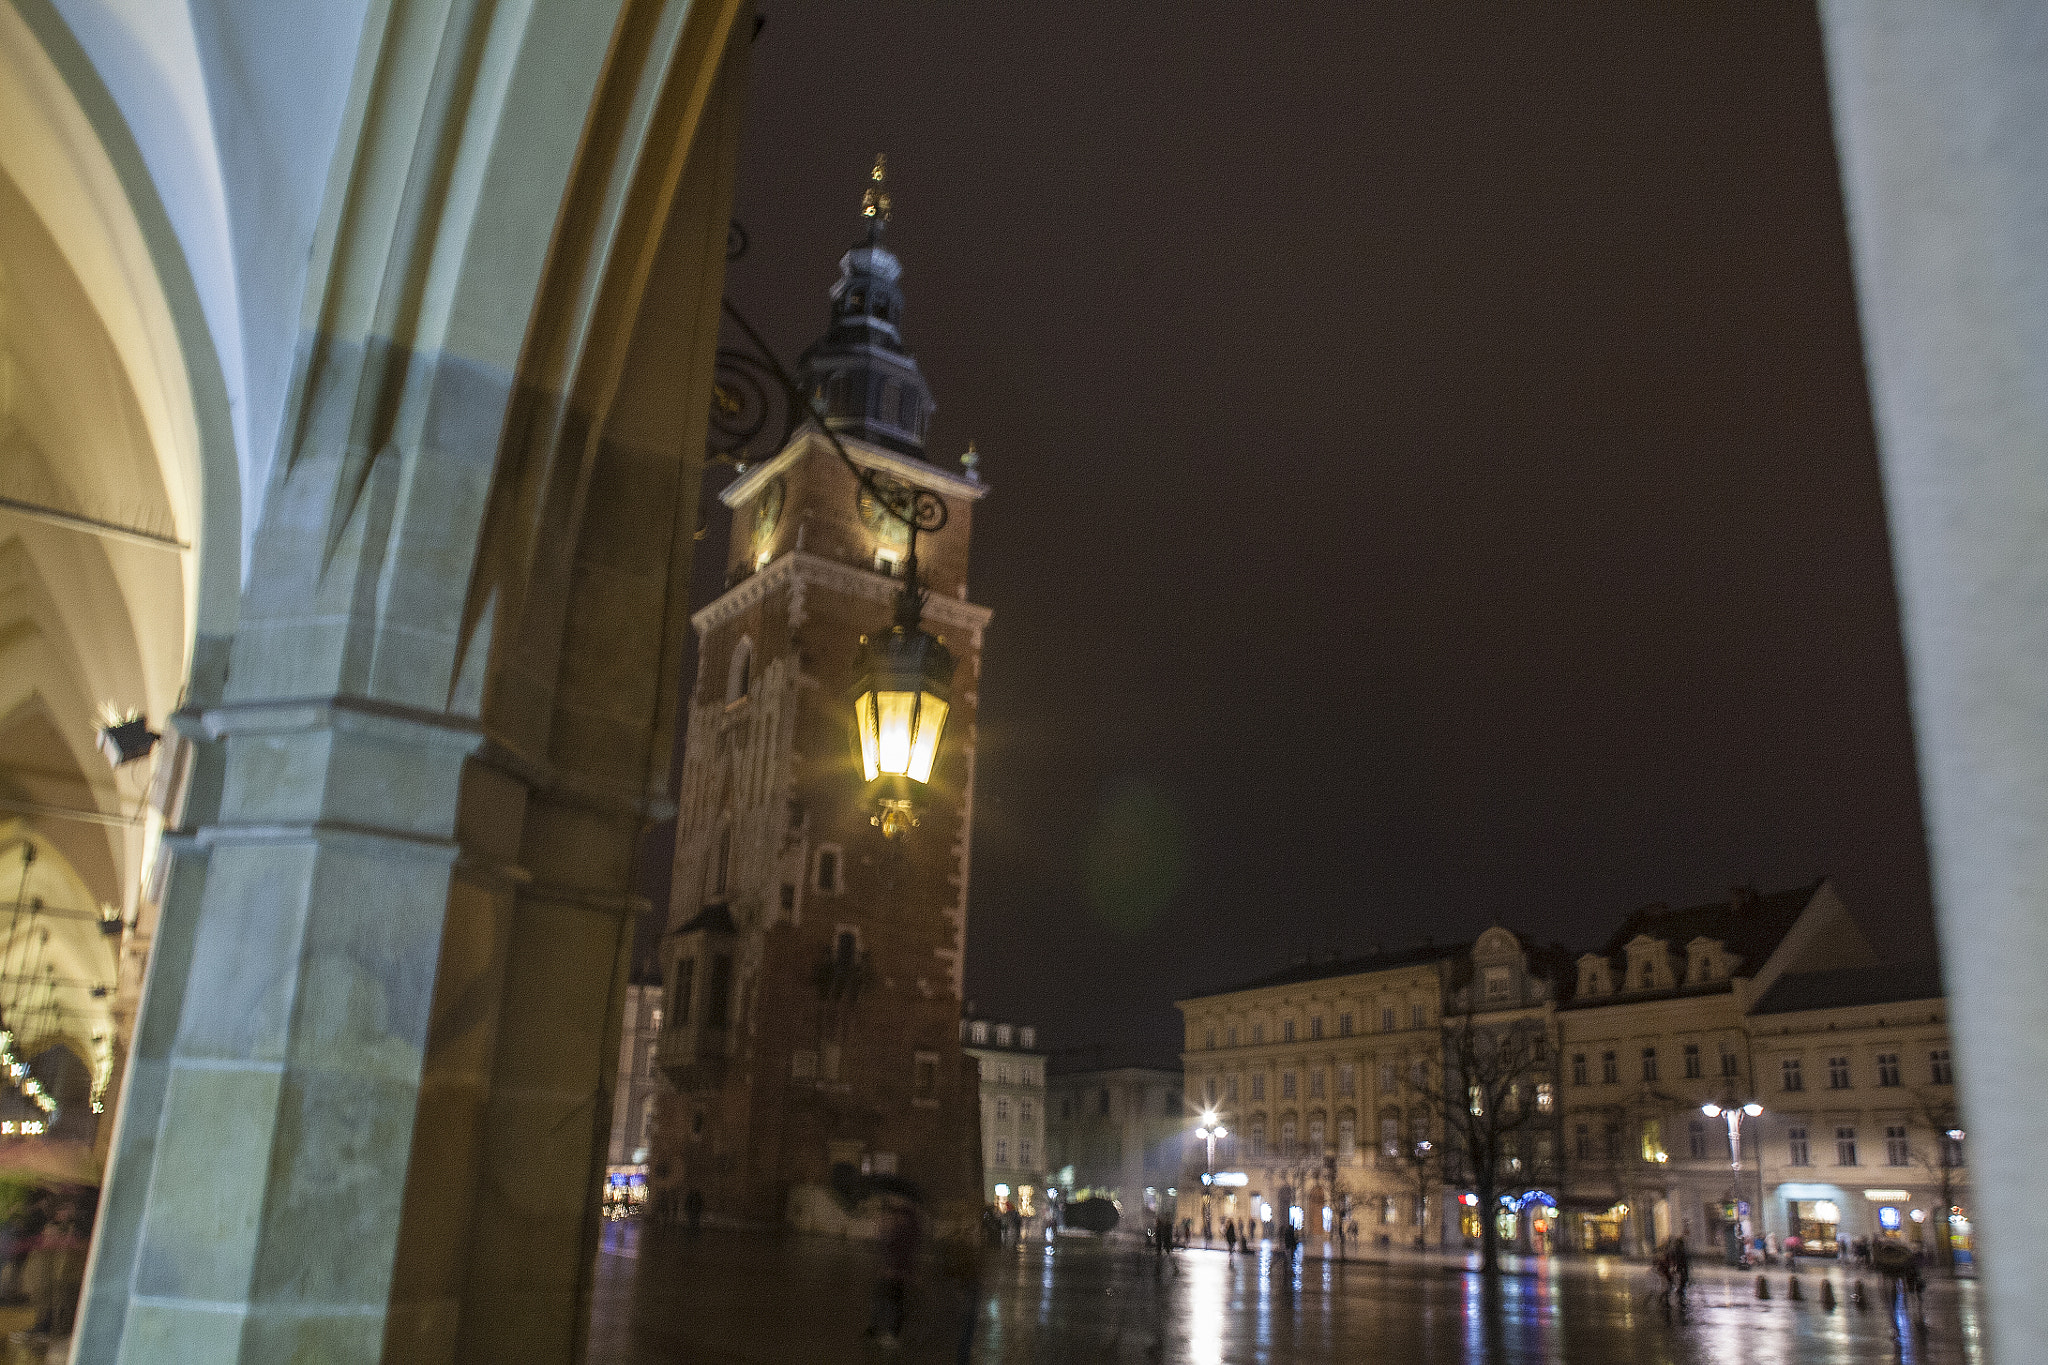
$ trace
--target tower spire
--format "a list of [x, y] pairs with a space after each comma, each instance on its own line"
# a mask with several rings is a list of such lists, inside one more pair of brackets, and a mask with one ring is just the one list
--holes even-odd
[[867, 178], [860, 209], [867, 226], [866, 236], [840, 257], [840, 277], [831, 290], [831, 314], [827, 332], [800, 359], [797, 380], [833, 431], [921, 458], [926, 425], [934, 404], [915, 360], [902, 341], [900, 326], [903, 309], [900, 262], [882, 241], [892, 208], [885, 155], [877, 155]]
[[886, 179], [886, 154], [878, 153], [869, 177], [869, 183], [863, 194], [862, 215], [869, 220], [868, 235], [869, 243], [878, 242], [891, 214], [891, 202]]

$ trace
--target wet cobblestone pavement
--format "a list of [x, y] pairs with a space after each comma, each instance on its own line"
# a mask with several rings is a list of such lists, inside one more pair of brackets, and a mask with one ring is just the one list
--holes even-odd
[[[621, 1365], [835, 1365], [839, 1362], [953, 1362], [971, 1301], [975, 1362], [1187, 1362], [1191, 1365], [1276, 1365], [1368, 1361], [1512, 1365], [1540, 1362], [1617, 1362], [1669, 1365], [1895, 1362], [1899, 1365], [1982, 1365], [1976, 1283], [1936, 1283], [1927, 1298], [1928, 1328], [1894, 1338], [1885, 1314], [1845, 1302], [1852, 1275], [1838, 1268], [1802, 1271], [1803, 1302], [1788, 1301], [1785, 1268], [1770, 1271], [1771, 1301], [1754, 1298], [1754, 1277], [1701, 1269], [1686, 1313], [1665, 1319], [1647, 1267], [1610, 1260], [1532, 1261], [1500, 1276], [1496, 1295], [1452, 1261], [1410, 1259], [1303, 1260], [1291, 1267], [1276, 1253], [1232, 1257], [1203, 1248], [1175, 1253], [1161, 1267], [1148, 1252], [1077, 1239], [986, 1254], [977, 1293], [932, 1262], [911, 1292], [905, 1341], [892, 1351], [863, 1339], [875, 1269], [868, 1247], [789, 1236], [709, 1231], [692, 1241], [671, 1230], [608, 1224], [598, 1266], [590, 1361]], [[1831, 1278], [1843, 1302], [1830, 1313], [1820, 1303], [1821, 1279]]]

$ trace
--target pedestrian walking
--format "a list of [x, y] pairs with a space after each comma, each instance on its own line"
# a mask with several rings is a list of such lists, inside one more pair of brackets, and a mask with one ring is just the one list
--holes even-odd
[[692, 1187], [685, 1194], [683, 1204], [686, 1233], [693, 1237], [699, 1233], [704, 1209], [704, 1196], [699, 1189]]
[[880, 1265], [867, 1335], [887, 1348], [900, 1344], [906, 1316], [907, 1288], [914, 1272], [920, 1232], [915, 1212], [905, 1200], [892, 1197], [886, 1201], [882, 1215], [882, 1229], [878, 1249]]
[[1227, 1255], [1234, 1255], [1236, 1251], [1238, 1238], [1234, 1220], [1224, 1220], [1224, 1235]]

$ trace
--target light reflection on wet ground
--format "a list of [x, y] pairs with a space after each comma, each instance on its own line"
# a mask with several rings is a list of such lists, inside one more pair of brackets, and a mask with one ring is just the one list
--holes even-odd
[[[599, 1265], [589, 1360], [623, 1365], [870, 1361], [952, 1362], [971, 1315], [976, 1362], [1168, 1361], [1204, 1365], [1284, 1365], [1371, 1359], [1469, 1365], [1616, 1361], [1660, 1365], [1850, 1365], [1982, 1365], [1975, 1283], [1938, 1284], [1928, 1297], [1929, 1330], [1894, 1339], [1882, 1312], [1841, 1306], [1829, 1313], [1818, 1304], [1819, 1273], [1803, 1275], [1807, 1302], [1787, 1302], [1783, 1269], [1772, 1273], [1774, 1299], [1757, 1302], [1751, 1279], [1702, 1272], [1687, 1312], [1667, 1320], [1654, 1298], [1648, 1269], [1614, 1262], [1535, 1261], [1493, 1282], [1436, 1262], [1351, 1263], [1193, 1250], [1157, 1261], [1150, 1253], [1075, 1239], [986, 1255], [976, 1287], [932, 1262], [912, 1293], [908, 1340], [888, 1353], [863, 1339], [873, 1281], [872, 1253], [861, 1245], [740, 1233], [707, 1233], [697, 1240], [628, 1223], [607, 1225]], [[1845, 1300], [1849, 1276], [1836, 1272]]]

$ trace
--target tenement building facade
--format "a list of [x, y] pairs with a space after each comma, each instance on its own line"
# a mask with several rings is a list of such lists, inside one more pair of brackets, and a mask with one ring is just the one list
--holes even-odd
[[[1769, 894], [1737, 889], [1724, 900], [1683, 909], [1654, 904], [1625, 917], [1599, 950], [1578, 957], [1494, 927], [1472, 945], [1432, 946], [1297, 966], [1232, 990], [1184, 1001], [1188, 1114], [1182, 1139], [1184, 1184], [1201, 1190], [1209, 1219], [1248, 1220], [1269, 1237], [1288, 1219], [1311, 1237], [1347, 1218], [1365, 1240], [1454, 1246], [1478, 1241], [1482, 1215], [1498, 1219], [1503, 1244], [1528, 1252], [1645, 1254], [1679, 1234], [1705, 1255], [1734, 1255], [1742, 1244], [1831, 1256], [1887, 1234], [1925, 1248], [1934, 1260], [1971, 1252], [1967, 1137], [1955, 1099], [1955, 1068], [1937, 970], [1932, 964], [1883, 965], [1829, 881]], [[1466, 1030], [1527, 1038], [1517, 1121], [1494, 1137], [1494, 1209], [1480, 1209], [1455, 1106], [1474, 1102], [1459, 1057]], [[1211, 1112], [1230, 1134], [1214, 1151], [1192, 1131]]]
[[1873, 963], [1871, 947], [1830, 883], [1824, 882], [1763, 897], [1742, 889], [1721, 902], [1683, 909], [1652, 905], [1626, 917], [1599, 951], [1579, 958], [1574, 992], [1559, 1012], [1565, 1135], [1570, 1172], [1565, 1191], [1567, 1235], [1574, 1250], [1642, 1254], [1673, 1234], [1724, 1249], [1732, 1237], [1758, 1235], [1754, 1186], [1737, 1181], [1726, 1116], [1705, 1114], [1705, 1104], [1741, 1114], [1740, 1138], [1752, 1182], [1760, 1123], [1741, 1109], [1760, 1098], [1749, 1011], [1787, 973]]
[[1118, 1207], [1123, 1231], [1142, 1231], [1163, 1214], [1179, 1219], [1187, 1210], [1178, 1206], [1184, 1143], [1190, 1130], [1179, 1071], [1134, 1065], [1080, 1070], [1057, 1069], [1048, 1079], [1047, 1139], [1052, 1182], [1063, 1202], [1093, 1197], [1111, 1200]]
[[[978, 1081], [960, 1041], [980, 643], [990, 612], [968, 600], [968, 549], [976, 503], [987, 490], [972, 470], [949, 471], [925, 459], [924, 434], [932, 400], [901, 336], [900, 262], [882, 243], [882, 213], [842, 259], [826, 335], [803, 356], [797, 379], [871, 486], [855, 476], [816, 423], [805, 423], [777, 456], [744, 471], [720, 496], [734, 516], [726, 591], [694, 615], [700, 664], [688, 716], [670, 922], [662, 949], [667, 997], [659, 1053], [672, 1090], [659, 1121], [650, 1178], [665, 1203], [699, 1190], [713, 1214], [816, 1224], [854, 1173], [897, 1176], [971, 1218], [979, 1190]], [[945, 500], [950, 518], [917, 540], [926, 626], [955, 658], [949, 722], [912, 830], [885, 838], [854, 741], [850, 689], [865, 634], [887, 630], [906, 569], [907, 533], [873, 491], [922, 490]]]
[[1046, 1057], [1037, 1051], [1035, 1027], [970, 1017], [960, 1022], [962, 1048], [978, 1069], [983, 1204], [1005, 1214], [1013, 1210], [1025, 1218], [1035, 1218], [1044, 1211], [1046, 1142]]
[[1215, 1115], [1228, 1134], [1216, 1147], [1215, 1169], [1207, 1170], [1209, 1143], [1187, 1139], [1186, 1184], [1205, 1191], [1193, 1219], [1219, 1237], [1224, 1222], [1276, 1236], [1284, 1221], [1312, 1233], [1344, 1216], [1369, 1240], [1437, 1242], [1443, 1204], [1434, 1151], [1443, 1131], [1428, 1088], [1441, 1071], [1444, 1041], [1441, 1025], [1454, 961], [1467, 949], [1453, 945], [1375, 953], [1361, 958], [1303, 962], [1233, 990], [1179, 1002], [1186, 1022], [1185, 1085], [1191, 1111]]
[[1970, 1260], [1974, 1245], [1966, 1133], [1957, 1100], [1955, 1064], [1939, 972], [1930, 964], [1853, 967], [1782, 976], [1751, 1007], [1749, 1022], [1761, 1115], [1752, 1163], [1745, 1166], [1744, 1198], [1760, 1195], [1764, 1233], [1780, 1245], [1795, 1238], [1803, 1254], [1832, 1255], [1890, 1234], [1926, 1251], [1933, 1264]]

